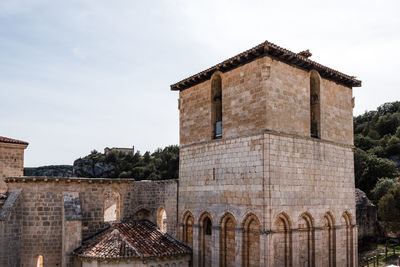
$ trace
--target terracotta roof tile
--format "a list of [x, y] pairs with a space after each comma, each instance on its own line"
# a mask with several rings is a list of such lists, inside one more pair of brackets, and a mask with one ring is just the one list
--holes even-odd
[[83, 241], [82, 246], [75, 250], [74, 254], [82, 258], [89, 258], [101, 260], [105, 260], [127, 258], [146, 258], [167, 256], [186, 255], [191, 253], [191, 249], [173, 238], [170, 235], [162, 233], [154, 224], [147, 220], [124, 220], [126, 221], [115, 222], [107, 229]]
[[312, 55], [308, 50], [297, 53], [288, 50], [278, 46], [270, 42], [266, 41], [256, 46], [207, 69], [197, 74], [191, 76], [181, 81], [171, 85], [171, 90], [177, 90], [181, 91], [196, 85], [209, 79], [214, 72], [218, 70], [222, 72], [226, 72], [262, 57], [267, 56], [308, 71], [313, 69], [317, 70], [322, 77], [349, 87], [361, 87], [361, 81], [352, 76], [347, 75], [333, 69], [329, 68], [307, 58]]
[[8, 143], [21, 144], [28, 145], [29, 143], [27, 142], [15, 139], [8, 138], [6, 137], [0, 136], [0, 143]]

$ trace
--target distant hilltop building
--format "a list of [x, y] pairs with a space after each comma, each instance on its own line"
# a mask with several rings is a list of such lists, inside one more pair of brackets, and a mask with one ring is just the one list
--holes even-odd
[[134, 146], [131, 147], [133, 148], [122, 148], [114, 147], [110, 148], [108, 147], [104, 148], [104, 154], [106, 154], [106, 155], [112, 152], [117, 152], [127, 154], [134, 154]]

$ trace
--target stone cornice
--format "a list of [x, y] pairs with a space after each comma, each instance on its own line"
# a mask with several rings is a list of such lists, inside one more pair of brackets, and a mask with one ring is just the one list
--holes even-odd
[[246, 137], [258, 135], [263, 134], [269, 134], [279, 136], [284, 136], [286, 137], [299, 139], [312, 141], [340, 146], [342, 147], [354, 149], [354, 145], [352, 144], [338, 142], [326, 139], [315, 138], [308, 136], [291, 133], [287, 132], [279, 131], [268, 128], [264, 128], [262, 129], [257, 131], [249, 132], [224, 138], [214, 139], [210, 140], [206, 140], [183, 145], [180, 145], [180, 148], [184, 148], [198, 145], [211, 143], [224, 141], [225, 140], [230, 140], [242, 137]]
[[115, 184], [132, 183], [142, 183], [144, 182], [164, 184], [172, 183], [176, 183], [177, 181], [176, 179], [166, 180], [159, 180], [155, 181], [147, 180], [136, 181], [135, 179], [129, 178], [124, 179], [116, 178], [92, 178], [70, 177], [51, 177], [29, 176], [23, 176], [21, 177], [8, 177], [4, 178], [6, 183], [29, 183], [36, 182], [59, 183], [87, 183], [91, 184], [93, 183], [106, 184], [110, 184], [117, 183]]

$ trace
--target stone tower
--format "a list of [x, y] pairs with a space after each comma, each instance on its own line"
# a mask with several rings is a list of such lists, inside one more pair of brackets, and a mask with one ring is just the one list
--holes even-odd
[[9, 138], [0, 136], [0, 194], [5, 194], [7, 191], [7, 186], [4, 181], [4, 177], [15, 176], [23, 176], [24, 158], [24, 151], [27, 147], [28, 143], [24, 141]]
[[352, 87], [361, 86], [361, 81], [310, 60], [310, 51], [294, 53], [267, 41], [255, 47], [197, 74], [172, 85], [171, 89], [179, 92], [180, 128], [180, 161], [178, 214], [180, 239], [193, 248], [193, 266], [357, 266], [357, 230], [355, 222], [354, 172], [353, 161], [353, 108]]

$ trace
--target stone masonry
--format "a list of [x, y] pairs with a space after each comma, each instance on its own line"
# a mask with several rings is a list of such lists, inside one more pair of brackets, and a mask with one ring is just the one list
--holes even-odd
[[7, 190], [6, 186], [4, 183], [4, 178], [14, 176], [23, 176], [24, 158], [24, 151], [27, 147], [28, 143], [18, 140], [2, 137], [0, 137], [0, 194], [4, 194]]
[[[131, 179], [103, 179], [73, 178], [39, 177], [8, 177], [6, 181], [10, 191], [20, 191], [20, 200], [8, 220], [8, 224], [15, 229], [11, 232], [3, 232], [5, 237], [15, 235], [16, 241], [20, 247], [16, 252], [15, 265], [4, 265], [8, 266], [36, 266], [37, 256], [42, 254], [44, 261], [44, 266], [73, 266], [74, 260], [71, 252], [80, 245], [82, 240], [91, 236], [104, 229], [109, 224], [104, 221], [105, 193], [109, 188], [120, 195], [119, 211], [121, 218], [135, 218], [138, 211], [147, 211], [147, 218], [156, 223], [157, 211], [163, 207], [167, 212], [168, 233], [174, 234], [176, 230], [176, 210], [177, 182], [173, 180], [156, 182], [144, 181], [137, 182]], [[0, 249], [0, 260], [7, 255]]]
[[[310, 52], [294, 53], [268, 42], [264, 43], [171, 86], [173, 90], [179, 90], [180, 128], [180, 161], [179, 180], [157, 181], [136, 181], [132, 179], [32, 177], [22, 177], [23, 153], [28, 143], [0, 137], [0, 178], [6, 182], [7, 198], [0, 206], [0, 266], [35, 266], [42, 258], [44, 266], [82, 266], [72, 255], [72, 250], [81, 244], [83, 240], [107, 228], [110, 219], [147, 218], [193, 249], [191, 266], [252, 266], [287, 267], [298, 266], [357, 267], [357, 233], [354, 190], [352, 87], [362, 85], [355, 78], [328, 68], [308, 59]], [[108, 214], [113, 215], [105, 218], [105, 209], [111, 209]]]
[[[179, 90], [180, 130], [179, 219], [181, 240], [193, 246], [193, 266], [357, 266], [357, 230], [355, 222], [352, 103], [352, 85], [359, 86], [360, 82], [354, 79], [344, 84], [345, 75], [342, 80], [329, 75], [336, 72], [298, 55], [266, 42], [264, 46], [258, 46], [209, 69], [171, 86], [172, 90]], [[214, 138], [213, 123], [213, 94], [214, 79], [222, 81], [222, 138]], [[318, 132], [313, 138], [309, 121], [317, 117]], [[318, 116], [311, 116], [311, 97], [318, 105]], [[298, 67], [302, 61], [312, 67]], [[297, 59], [289, 63], [288, 58]]]

